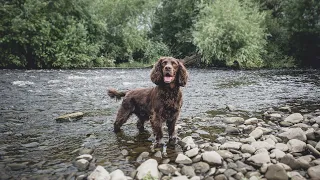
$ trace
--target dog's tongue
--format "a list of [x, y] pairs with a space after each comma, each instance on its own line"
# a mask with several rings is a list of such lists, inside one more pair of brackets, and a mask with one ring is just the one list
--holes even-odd
[[170, 83], [172, 81], [173, 77], [165, 76], [164, 79], [165, 84], [166, 83]]

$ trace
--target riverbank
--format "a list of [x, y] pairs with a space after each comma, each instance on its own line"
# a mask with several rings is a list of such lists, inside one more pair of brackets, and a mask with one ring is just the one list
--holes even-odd
[[[73, 162], [78, 171], [68, 176], [77, 179], [109, 179], [113, 180], [118, 179], [174, 179], [185, 180], [190, 179], [194, 180], [201, 179], [211, 180], [234, 179], [240, 180], [245, 179], [255, 180], [256, 179], [272, 179], [283, 180], [292, 179], [296, 180], [309, 179], [319, 179], [320, 175], [320, 108], [306, 114], [306, 111], [298, 112], [292, 112], [289, 106], [279, 108], [277, 111], [271, 108], [262, 114], [260, 118], [251, 117], [246, 119], [240, 116], [236, 116], [241, 112], [234, 110], [233, 106], [228, 106], [229, 111], [224, 114], [218, 114], [209, 118], [197, 118], [199, 117], [181, 119], [176, 127], [179, 135], [182, 138], [175, 147], [168, 147], [169, 150], [176, 151], [176, 155], [170, 157], [170, 151], [167, 155], [163, 154], [163, 150], [159, 149], [155, 151], [146, 151], [141, 153], [136, 157], [135, 162], [136, 170], [130, 173], [125, 173], [120, 169], [111, 171], [96, 163], [100, 161], [94, 158], [94, 150], [90, 151], [93, 155], [81, 153]], [[129, 148], [120, 150], [123, 158], [128, 159], [132, 158], [132, 150]], [[212, 132], [208, 132], [208, 129], [220, 129], [221, 132], [214, 134], [215, 138], [211, 138]], [[189, 134], [193, 128], [197, 128], [196, 133]], [[201, 128], [207, 126], [207, 129]]]

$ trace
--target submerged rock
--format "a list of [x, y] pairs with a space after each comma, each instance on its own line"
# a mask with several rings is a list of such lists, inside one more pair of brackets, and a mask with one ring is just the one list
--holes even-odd
[[57, 120], [55, 121], [59, 123], [66, 122], [71, 122], [76, 121], [80, 119], [84, 116], [84, 113], [80, 112], [76, 112], [74, 113], [66, 114], [58, 117], [54, 120]]
[[33, 142], [26, 144], [22, 144], [23, 147], [30, 148], [38, 147], [40, 144], [37, 142]]

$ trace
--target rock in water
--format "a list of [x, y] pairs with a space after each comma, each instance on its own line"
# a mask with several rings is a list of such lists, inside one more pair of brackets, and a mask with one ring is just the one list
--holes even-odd
[[63, 122], [71, 122], [81, 119], [83, 117], [84, 113], [80, 112], [74, 112], [76, 113], [67, 114], [60, 116], [54, 120], [57, 120], [55, 121], [60, 123]]

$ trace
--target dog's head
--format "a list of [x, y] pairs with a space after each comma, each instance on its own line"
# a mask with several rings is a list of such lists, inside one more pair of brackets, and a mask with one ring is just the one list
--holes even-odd
[[179, 60], [172, 57], [161, 57], [154, 66], [151, 73], [151, 81], [157, 85], [164, 84], [173, 84], [173, 83], [179, 86], [185, 86], [187, 82], [188, 76], [187, 71], [185, 67], [182, 62], [179, 61]]

